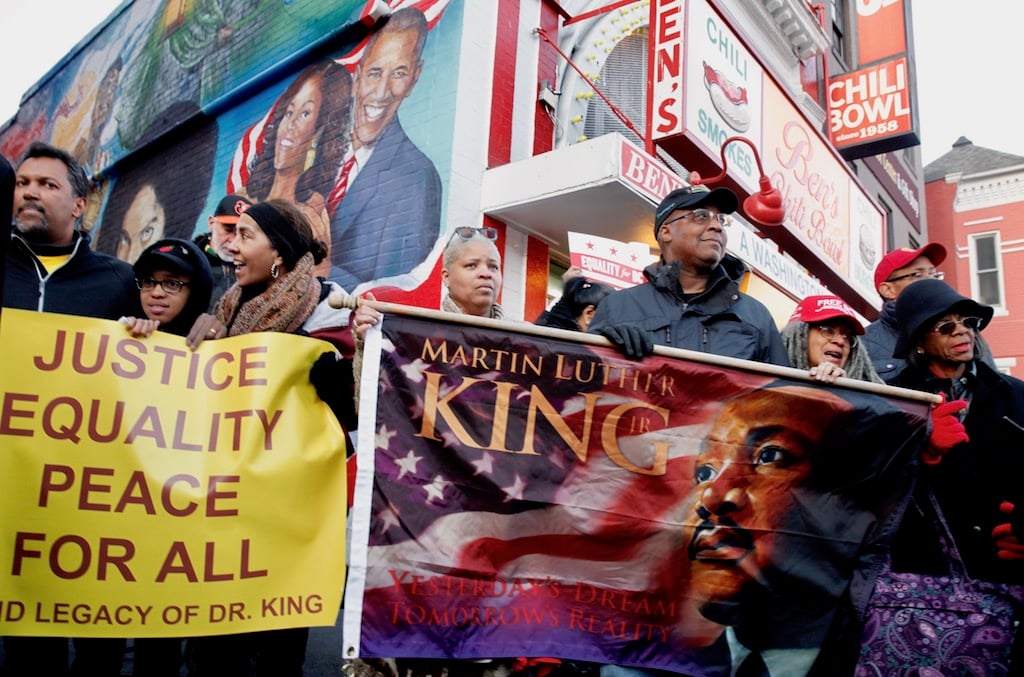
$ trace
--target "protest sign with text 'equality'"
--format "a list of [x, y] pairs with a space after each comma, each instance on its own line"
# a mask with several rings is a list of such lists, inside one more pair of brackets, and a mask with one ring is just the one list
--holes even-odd
[[181, 338], [158, 332], [145, 339], [132, 339], [121, 324], [102, 320], [5, 309], [0, 351], [4, 356], [0, 410], [0, 635], [100, 637], [188, 636], [334, 624], [345, 576], [345, 438], [339, 425], [308, 381], [309, 366], [329, 345], [311, 338], [277, 333], [260, 333], [203, 343], [194, 353]]

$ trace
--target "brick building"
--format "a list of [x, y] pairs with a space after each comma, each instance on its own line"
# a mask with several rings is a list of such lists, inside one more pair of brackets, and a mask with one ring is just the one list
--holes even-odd
[[1019, 338], [1024, 328], [1021, 305], [1024, 299], [1024, 235], [1024, 157], [976, 146], [962, 136], [953, 145], [951, 150], [925, 167], [925, 194], [931, 239], [944, 243], [951, 255], [941, 267], [948, 282], [962, 293], [996, 308], [994, 319], [984, 334], [992, 349], [998, 368], [1020, 379], [1024, 374], [1024, 345]]
[[[881, 304], [871, 284], [873, 266], [889, 248], [925, 241], [908, 2], [834, 2], [812, 6], [802, 0], [639, 0], [343, 0], [135, 0], [124, 3], [27, 93], [17, 114], [0, 132], [0, 152], [15, 161], [30, 140], [40, 138], [73, 150], [98, 179], [85, 224], [93, 233], [93, 246], [127, 259], [158, 235], [189, 237], [206, 230], [206, 217], [226, 192], [243, 192], [256, 200], [282, 196], [301, 205], [332, 248], [330, 275], [353, 293], [372, 289], [383, 300], [437, 307], [441, 296], [439, 253], [456, 225], [489, 225], [498, 228], [506, 278], [501, 301], [511, 317], [533, 320], [558, 291], [559, 273], [569, 262], [568, 231], [653, 247], [653, 207], [666, 192], [688, 180], [693, 169], [710, 178], [728, 164], [724, 182], [745, 196], [758, 190], [759, 163], [786, 200], [785, 224], [766, 228], [739, 214], [729, 245], [753, 270], [746, 287], [783, 323], [798, 298], [827, 289], [842, 296], [870, 321]], [[425, 33], [402, 64], [368, 58], [372, 37], [387, 27]], [[137, 221], [138, 201], [147, 185], [162, 212], [155, 228]], [[315, 122], [293, 127], [303, 87], [315, 87], [315, 106], [303, 115]], [[350, 185], [344, 167], [353, 154], [363, 154]], [[289, 171], [302, 179], [282, 190]], [[722, 142], [742, 135], [750, 144]]]

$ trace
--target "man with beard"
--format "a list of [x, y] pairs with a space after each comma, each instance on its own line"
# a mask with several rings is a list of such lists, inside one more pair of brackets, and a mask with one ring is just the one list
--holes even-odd
[[426, 257], [439, 233], [441, 192], [440, 178], [432, 162], [408, 137], [398, 119], [398, 108], [414, 87], [422, 71], [422, 55], [427, 33], [427, 22], [422, 12], [415, 8], [401, 8], [388, 17], [384, 26], [371, 36], [354, 76], [353, 87], [354, 102], [351, 145], [328, 199], [328, 211], [331, 217], [331, 279], [350, 291], [362, 282], [407, 273]]
[[75, 228], [85, 209], [90, 182], [79, 163], [67, 152], [40, 142], [33, 142], [16, 170], [13, 204], [13, 225], [5, 274], [3, 306], [115, 320], [122, 316], [140, 316], [142, 312], [131, 266], [113, 257], [93, 252], [88, 234]]
[[[849, 607], [849, 587], [859, 558], [868, 550], [867, 545], [880, 531], [880, 517], [906, 494], [905, 475], [881, 473], [891, 455], [880, 453], [904, 438], [895, 427], [901, 418], [857, 405], [825, 389], [785, 385], [748, 391], [728, 401], [715, 418], [696, 461], [691, 513], [683, 525], [689, 563], [687, 598], [700, 616], [725, 628], [708, 651], [709, 660], [727, 662], [729, 675], [804, 675], [814, 666], [826, 641], [846, 620], [836, 610]], [[849, 647], [834, 647], [822, 661], [848, 660]]]
[[192, 241], [204, 251], [211, 269], [214, 284], [207, 312], [212, 314], [220, 298], [234, 283], [236, 279], [233, 260], [233, 254], [226, 249], [226, 245], [234, 236], [239, 218], [253, 203], [241, 195], [230, 194], [220, 199], [213, 215], [208, 217], [209, 232], [195, 237]]
[[[117, 320], [121, 316], [141, 316], [142, 311], [131, 265], [115, 258], [94, 252], [89, 246], [89, 235], [75, 228], [86, 207], [89, 179], [77, 161], [67, 151], [34, 141], [16, 169], [13, 203], [13, 217], [3, 291], [3, 306], [7, 307]], [[68, 674], [68, 643], [66, 638], [5, 637], [4, 642], [5, 663], [3, 674], [9, 676], [46, 674], [56, 676]], [[124, 639], [76, 639], [74, 668], [75, 674], [118, 675], [121, 668]]]

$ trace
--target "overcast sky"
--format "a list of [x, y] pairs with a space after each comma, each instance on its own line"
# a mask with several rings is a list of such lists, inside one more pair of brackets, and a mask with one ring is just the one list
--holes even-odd
[[[913, 3], [918, 86], [923, 160], [925, 164], [944, 154], [961, 135], [970, 139], [976, 145], [1024, 156], [1024, 133], [1018, 88], [1019, 70], [1024, 60], [1024, 39], [1019, 31], [1024, 22], [1024, 3], [1017, 0], [918, 0]], [[15, 115], [21, 96], [64, 55], [121, 4], [121, 0], [4, 0], [0, 6], [0, 63], [4, 64], [3, 84], [0, 88], [0, 122]]]

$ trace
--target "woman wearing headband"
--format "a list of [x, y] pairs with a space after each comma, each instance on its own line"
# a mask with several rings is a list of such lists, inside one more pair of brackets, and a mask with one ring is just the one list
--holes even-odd
[[[329, 340], [348, 327], [349, 311], [332, 308], [326, 301], [329, 293], [340, 288], [315, 276], [315, 267], [323, 258], [326, 246], [314, 237], [308, 221], [293, 204], [279, 200], [270, 200], [253, 205], [239, 218], [235, 234], [224, 248], [233, 255], [237, 281], [218, 302], [213, 315], [202, 314], [187, 337], [187, 344], [194, 349], [204, 340], [260, 332], [279, 332], [308, 335]], [[194, 675], [248, 674], [241, 671], [253, 661], [258, 665], [257, 674], [302, 675], [308, 627], [225, 636], [197, 638], [192, 647]], [[310, 379], [321, 399], [329, 405], [346, 430], [354, 429], [354, 417], [351, 363], [327, 351], [311, 366]]]

